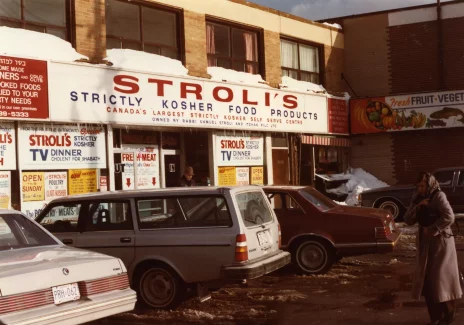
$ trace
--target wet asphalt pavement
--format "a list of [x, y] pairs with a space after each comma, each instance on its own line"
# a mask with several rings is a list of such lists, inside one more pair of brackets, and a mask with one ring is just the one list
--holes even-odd
[[[335, 265], [328, 274], [317, 276], [302, 276], [297, 274], [291, 266], [265, 277], [250, 282], [248, 288], [233, 286], [223, 288], [212, 294], [212, 299], [200, 304], [194, 299], [185, 302], [176, 311], [159, 311], [138, 309], [134, 312], [115, 316], [88, 324], [96, 325], [155, 324], [184, 325], [193, 324], [238, 325], [264, 324], [275, 325], [300, 325], [305, 324], [320, 325], [401, 324], [407, 325], [428, 324], [428, 319], [425, 302], [410, 300], [411, 276], [415, 261], [414, 228], [405, 228], [405, 233], [395, 251], [391, 254], [379, 255], [370, 255], [344, 259]], [[457, 238], [458, 256], [460, 265], [464, 266], [464, 237], [462, 232]], [[464, 301], [460, 302], [462, 309], [454, 324], [464, 324]]]

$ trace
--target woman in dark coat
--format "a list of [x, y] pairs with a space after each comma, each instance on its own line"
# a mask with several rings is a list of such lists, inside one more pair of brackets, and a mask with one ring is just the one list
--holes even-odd
[[417, 251], [417, 262], [413, 285], [413, 299], [419, 299], [422, 294], [425, 298], [432, 325], [450, 324], [454, 321], [456, 309], [456, 300], [461, 298], [462, 294], [455, 242], [451, 228], [455, 220], [454, 214], [445, 194], [440, 189], [439, 184], [433, 175], [426, 173], [421, 173], [417, 183], [417, 191], [413, 196], [411, 204], [404, 218], [408, 225], [419, 224], [419, 230], [416, 237]]

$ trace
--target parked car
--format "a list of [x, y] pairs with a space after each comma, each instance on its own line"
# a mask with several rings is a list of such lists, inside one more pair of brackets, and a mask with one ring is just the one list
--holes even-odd
[[24, 325], [29, 324], [41, 325], [50, 324], [65, 325], [80, 324], [119, 313], [133, 310], [136, 302], [136, 293], [130, 289], [127, 271], [123, 263], [117, 258], [65, 246], [56, 238], [32, 220], [17, 211], [7, 210], [0, 210], [0, 324]]
[[140, 301], [153, 308], [172, 308], [183, 300], [186, 289], [196, 289], [200, 298], [205, 298], [204, 289], [229, 281], [238, 281], [260, 277], [282, 267], [290, 262], [290, 254], [279, 249], [280, 233], [278, 221], [261, 187], [248, 187], [226, 188], [204, 187], [97, 193], [56, 199], [49, 204], [36, 220], [69, 245], [93, 250], [121, 258], [128, 269], [132, 287], [138, 292]]
[[[410, 204], [411, 198], [415, 189], [415, 185], [400, 185], [374, 189], [362, 192], [358, 199], [361, 206], [384, 209], [390, 212], [396, 221], [402, 221], [405, 213]], [[441, 188], [446, 195], [455, 213], [464, 213], [464, 167], [456, 167], [452, 168], [447, 168], [437, 169], [434, 174], [440, 184]]]
[[343, 206], [336, 203], [311, 187], [288, 186], [282, 187], [269, 186], [263, 188], [274, 209], [282, 228], [282, 246], [291, 253], [293, 262], [303, 274], [319, 274], [326, 273], [336, 261], [344, 257], [376, 253], [385, 253], [392, 252], [401, 235], [401, 231], [395, 227], [392, 216], [388, 212], [379, 209]]

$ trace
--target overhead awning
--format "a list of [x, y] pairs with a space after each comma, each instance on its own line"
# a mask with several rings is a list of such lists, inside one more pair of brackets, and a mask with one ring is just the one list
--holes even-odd
[[351, 142], [349, 139], [345, 138], [330, 137], [316, 136], [312, 136], [302, 135], [301, 140], [303, 144], [315, 145], [326, 146], [347, 147], [351, 147]]

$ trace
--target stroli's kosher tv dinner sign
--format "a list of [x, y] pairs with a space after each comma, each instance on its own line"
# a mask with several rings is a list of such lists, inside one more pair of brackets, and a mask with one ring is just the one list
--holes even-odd
[[225, 134], [216, 136], [216, 145], [218, 166], [259, 166], [264, 165], [264, 138], [262, 134], [246, 134], [242, 135], [236, 134]]
[[328, 133], [327, 98], [323, 96], [281, 91], [271, 88], [235, 85], [194, 78], [170, 77], [143, 73], [127, 72], [114, 69], [62, 63], [49, 62], [50, 115], [53, 121], [65, 121], [146, 125], [246, 130], [254, 130], [288, 132], [311, 132]]
[[19, 161], [21, 169], [26, 170], [51, 169], [106, 168], [106, 142], [104, 129], [103, 127], [48, 124], [21, 124], [19, 130]]

